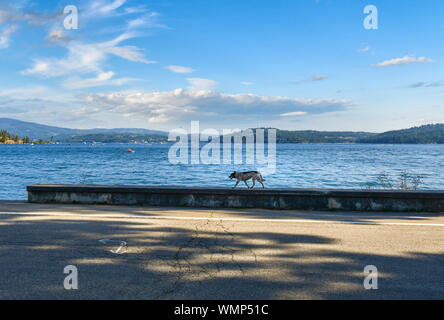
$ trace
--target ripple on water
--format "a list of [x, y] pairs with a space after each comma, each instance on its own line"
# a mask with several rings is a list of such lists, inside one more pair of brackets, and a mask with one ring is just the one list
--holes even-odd
[[[0, 145], [0, 199], [26, 199], [26, 185], [38, 183], [80, 183], [117, 185], [126, 184], [201, 186], [216, 186], [231, 187], [234, 182], [228, 179], [229, 172], [256, 169], [255, 165], [173, 165], [168, 162], [169, 145], [136, 145], [110, 144], [97, 146], [81, 145], [56, 145], [16, 146]], [[323, 144], [309, 145], [286, 144], [277, 146], [277, 164], [275, 173], [266, 177], [266, 187], [337, 188], [364, 188], [370, 184], [376, 185], [378, 175], [383, 171], [395, 177], [404, 170], [424, 176], [423, 189], [444, 189], [444, 145], [327, 145]], [[124, 152], [129, 147], [137, 152], [132, 154]]]

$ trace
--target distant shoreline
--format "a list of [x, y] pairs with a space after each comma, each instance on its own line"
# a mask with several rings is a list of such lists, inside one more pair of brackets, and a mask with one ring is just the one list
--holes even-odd
[[[395, 130], [379, 133], [359, 131], [328, 131], [306, 130], [284, 130], [270, 127], [252, 128], [232, 134], [232, 136], [244, 135], [249, 136], [258, 134], [263, 135], [265, 144], [270, 130], [275, 130], [276, 142], [280, 144], [401, 144], [444, 144], [444, 124], [433, 124], [399, 130]], [[155, 130], [131, 128], [101, 129], [72, 129], [49, 126], [6, 118], [0, 118], [0, 130], [5, 132], [3, 140], [22, 140], [17, 137], [25, 137], [31, 143], [45, 142], [58, 143], [112, 143], [169, 143], [169, 133]]]
[[[138, 145], [142, 146], [151, 145], [158, 145], [173, 144], [177, 142], [152, 142], [148, 143], [126, 142], [84, 142], [59, 142], [57, 143], [0, 143], [0, 146], [11, 146], [15, 145], [24, 146], [34, 146], [43, 145], [47, 146], [52, 145], [56, 146], [57, 145], [95, 145]], [[378, 143], [356, 142], [345, 143], [335, 142], [304, 143], [290, 142], [276, 142], [277, 145], [444, 145], [444, 143]], [[200, 141], [202, 145], [209, 143]], [[267, 145], [268, 141], [263, 144]]]

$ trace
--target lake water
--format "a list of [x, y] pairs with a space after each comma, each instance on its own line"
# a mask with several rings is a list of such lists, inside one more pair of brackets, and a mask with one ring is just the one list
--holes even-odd
[[[75, 144], [71, 145], [0, 145], [0, 199], [26, 199], [26, 186], [30, 184], [45, 183], [73, 184], [146, 185], [207, 186], [231, 187], [235, 183], [227, 178], [231, 171], [254, 170], [254, 165], [172, 165], [168, 160], [168, 152], [170, 144], [135, 145], [127, 144], [104, 144], [92, 145]], [[377, 177], [383, 171], [396, 178], [403, 169], [413, 174], [423, 175], [423, 182], [420, 189], [444, 189], [444, 145], [399, 145], [323, 144], [277, 144], [277, 161], [276, 172], [265, 177], [267, 187], [328, 188], [350, 188], [365, 189], [368, 185], [377, 186]], [[136, 153], [126, 153], [127, 148], [134, 149]]]

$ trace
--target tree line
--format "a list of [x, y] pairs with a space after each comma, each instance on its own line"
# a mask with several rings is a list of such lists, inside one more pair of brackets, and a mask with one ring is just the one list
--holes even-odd
[[386, 132], [376, 135], [360, 139], [358, 142], [363, 143], [391, 144], [444, 144], [444, 124], [436, 124], [432, 125], [427, 125], [400, 130], [390, 131]]
[[32, 142], [34, 143], [41, 144], [45, 144], [46, 142], [41, 139], [35, 142], [31, 141], [30, 137], [28, 136], [23, 137], [25, 138], [21, 138], [17, 135], [7, 132], [9, 131], [4, 130], [0, 130], [0, 144], [12, 143], [17, 144], [28, 144]]

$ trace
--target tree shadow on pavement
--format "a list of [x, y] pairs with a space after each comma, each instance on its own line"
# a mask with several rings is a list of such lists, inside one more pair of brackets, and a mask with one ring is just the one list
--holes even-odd
[[[270, 231], [266, 225], [228, 223], [224, 221], [152, 221], [140, 220], [45, 217], [0, 216], [0, 299], [350, 299], [395, 299], [402, 298], [444, 299], [444, 278], [442, 269], [444, 253], [413, 253], [394, 256], [340, 249], [341, 240], [337, 238], [298, 233]], [[365, 290], [363, 286], [364, 275], [363, 270], [365, 265], [376, 265], [380, 274], [377, 290]], [[79, 272], [79, 290], [64, 290], [63, 281], [66, 276], [63, 271], [67, 265], [75, 265]], [[118, 247], [118, 242], [100, 243], [101, 239], [123, 240], [127, 242], [123, 255], [110, 252]]]

